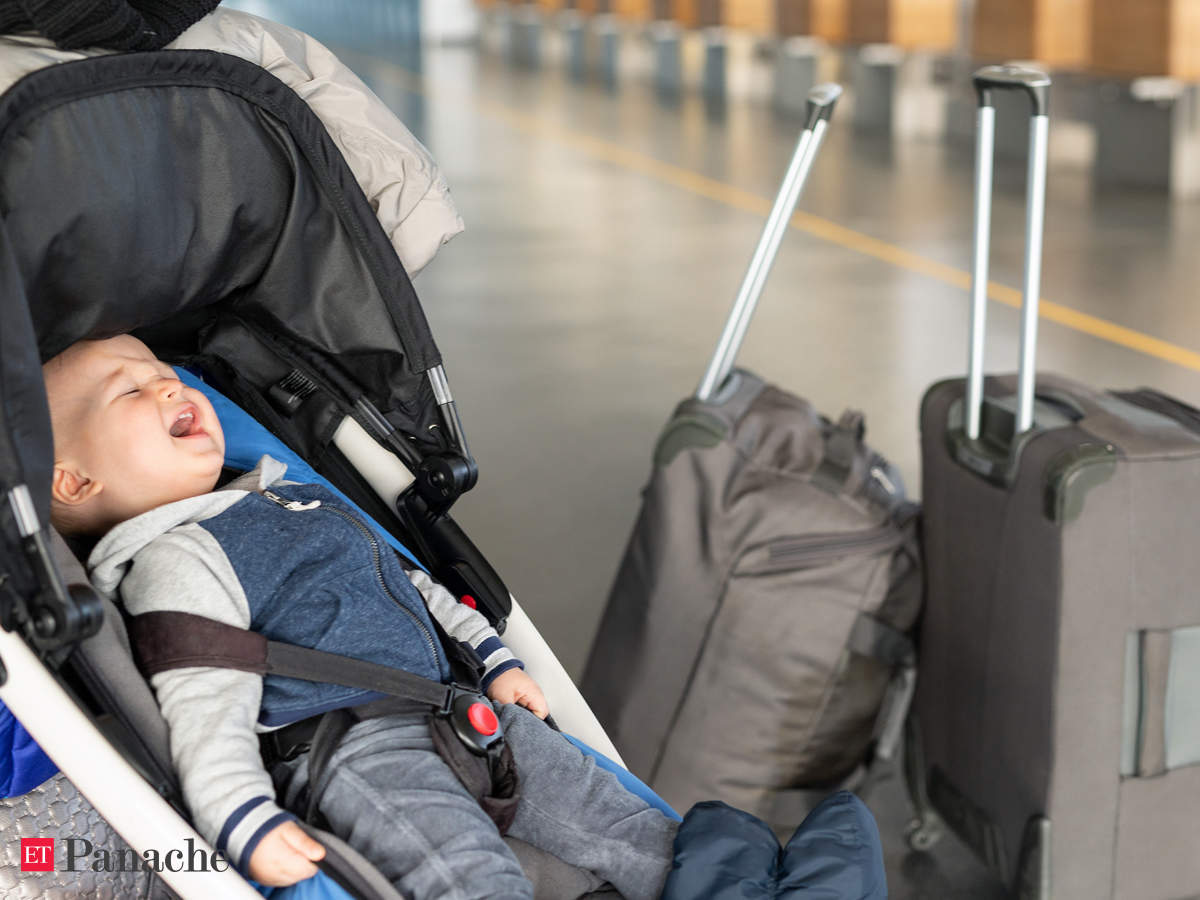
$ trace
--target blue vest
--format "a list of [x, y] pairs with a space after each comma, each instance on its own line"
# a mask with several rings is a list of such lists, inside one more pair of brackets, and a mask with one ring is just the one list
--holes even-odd
[[[252, 630], [267, 638], [391, 666], [443, 683], [450, 679], [449, 665], [421, 594], [412, 585], [394, 550], [342, 500], [321, 485], [275, 485], [263, 494], [251, 493], [218, 515], [198, 523], [219, 542], [240, 581], [249, 603]], [[267, 726], [283, 725], [332, 709], [365, 702], [381, 695], [346, 687], [271, 675], [265, 676], [260, 721]]]

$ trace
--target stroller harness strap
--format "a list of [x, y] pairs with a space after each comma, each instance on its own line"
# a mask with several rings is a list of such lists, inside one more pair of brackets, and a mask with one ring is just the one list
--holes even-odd
[[343, 736], [357, 722], [389, 714], [427, 710], [436, 751], [504, 834], [516, 812], [518, 777], [498, 719], [479, 691], [459, 684], [444, 685], [402, 670], [341, 655], [269, 640], [260, 634], [202, 616], [179, 611], [154, 611], [130, 617], [128, 629], [135, 659], [145, 677], [178, 668], [208, 666], [336, 684], [390, 696], [347, 708], [342, 708], [284, 727], [307, 732], [295, 754], [309, 748], [309, 796], [306, 819], [313, 822], [324, 781], [326, 767]]
[[198, 615], [179, 611], [155, 611], [131, 617], [129, 629], [139, 667], [147, 677], [168, 670], [193, 666], [210, 666], [324, 682], [400, 697], [448, 712], [460, 687], [444, 685], [399, 669], [336, 654], [269, 640], [260, 634]]

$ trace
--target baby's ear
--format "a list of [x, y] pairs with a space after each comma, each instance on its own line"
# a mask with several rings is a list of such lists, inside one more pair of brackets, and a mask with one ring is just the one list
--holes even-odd
[[99, 482], [89, 478], [71, 468], [60, 465], [55, 465], [52, 481], [52, 498], [57, 501], [67, 506], [79, 506], [100, 493], [103, 487]]

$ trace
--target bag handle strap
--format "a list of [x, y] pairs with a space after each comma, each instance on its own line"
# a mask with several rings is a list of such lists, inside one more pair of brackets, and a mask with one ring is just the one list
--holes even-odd
[[812, 476], [814, 483], [834, 494], [843, 492], [854, 470], [854, 463], [865, 436], [865, 418], [859, 410], [846, 409], [837, 422], [828, 426], [822, 458]]

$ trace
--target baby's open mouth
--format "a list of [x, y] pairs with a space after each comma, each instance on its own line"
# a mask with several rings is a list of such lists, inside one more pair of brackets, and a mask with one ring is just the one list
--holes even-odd
[[195, 412], [189, 409], [181, 414], [175, 421], [170, 429], [170, 435], [177, 438], [182, 437], [186, 437], [196, 433], [200, 430], [197, 426], [195, 419]]

